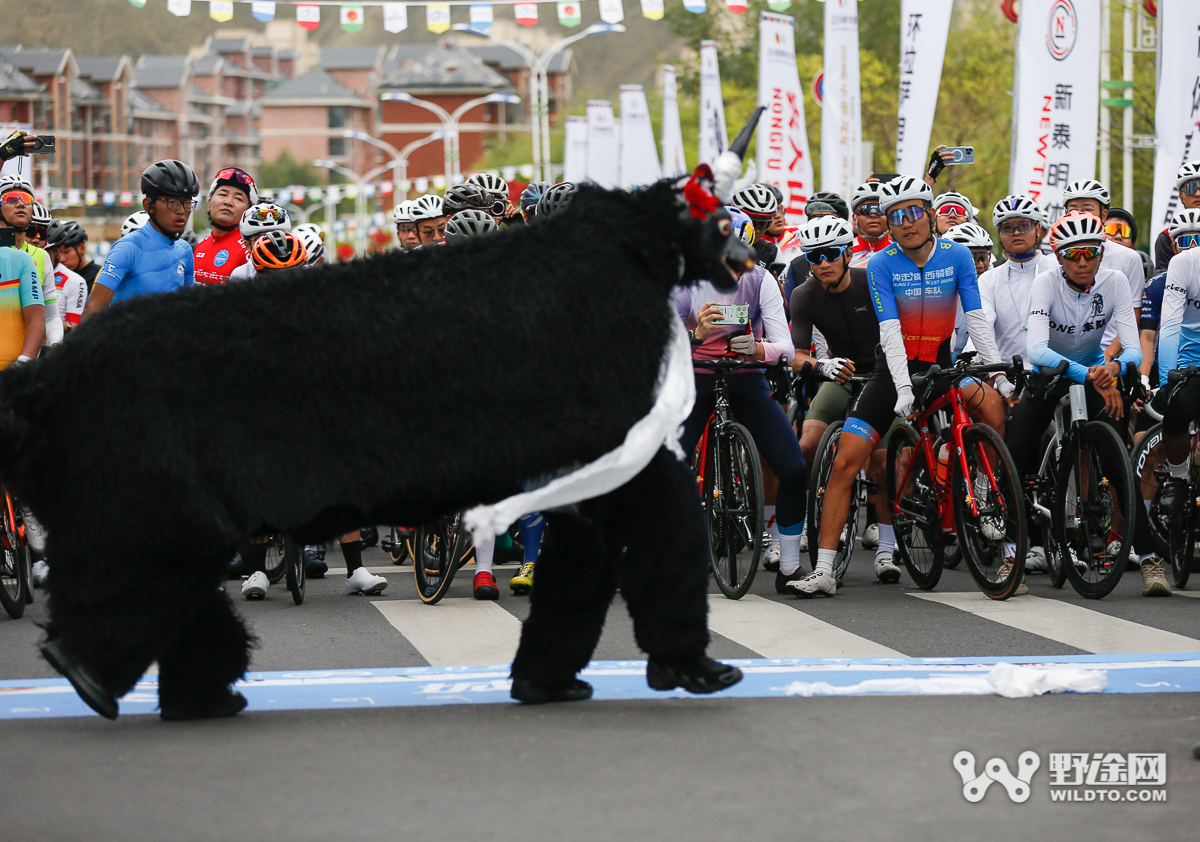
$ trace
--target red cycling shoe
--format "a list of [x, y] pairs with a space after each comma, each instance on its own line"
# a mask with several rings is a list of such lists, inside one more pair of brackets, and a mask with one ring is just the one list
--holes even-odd
[[481, 571], [476, 574], [473, 579], [473, 594], [475, 599], [480, 600], [498, 600], [500, 592], [493, 575], [491, 572]]

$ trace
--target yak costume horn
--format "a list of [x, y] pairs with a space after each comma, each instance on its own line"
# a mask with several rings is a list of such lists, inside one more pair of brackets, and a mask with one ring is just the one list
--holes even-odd
[[720, 155], [714, 165], [714, 193], [723, 204], [728, 202], [733, 194], [735, 182], [740, 174], [745, 156], [754, 133], [765, 107], [761, 104], [755, 110], [728, 148]]

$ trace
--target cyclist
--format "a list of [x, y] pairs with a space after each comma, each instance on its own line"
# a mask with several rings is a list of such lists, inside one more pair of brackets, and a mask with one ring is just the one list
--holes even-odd
[[409, 214], [417, 226], [418, 242], [417, 247], [440, 245], [444, 242], [444, 236], [447, 219], [442, 198], [433, 194], [425, 194], [412, 202], [409, 209]]
[[94, 280], [101, 267], [88, 257], [86, 244], [88, 240], [87, 232], [81, 227], [83, 238], [76, 246], [60, 248], [60, 259], [65, 267], [77, 273], [84, 278], [88, 293], [90, 294]]
[[46, 250], [53, 264], [54, 281], [59, 297], [59, 303], [65, 331], [71, 330], [78, 324], [86, 303], [87, 295], [87, 285], [83, 277], [70, 269], [62, 263], [62, 254], [71, 250], [86, 239], [86, 234], [78, 222], [54, 220], [49, 225]]
[[301, 242], [305, 249], [307, 256], [306, 266], [322, 265], [325, 261], [324, 239], [320, 227], [313, 223], [302, 223], [294, 227], [292, 232]]
[[195, 197], [199, 191], [199, 183], [193, 170], [181, 161], [169, 159], [154, 163], [143, 172], [141, 179], [142, 205], [149, 218], [143, 227], [122, 237], [110, 250], [81, 317], [81, 323], [115, 303], [146, 294], [170, 292], [194, 284], [194, 252], [180, 237], [196, 204]]
[[778, 204], [778, 208], [774, 218], [762, 235], [762, 240], [776, 245], [779, 257], [786, 262], [799, 247], [798, 238], [798, 227], [787, 225], [786, 210], [783, 194], [779, 187], [772, 183], [766, 182], [759, 182], [774, 195]]
[[885, 217], [879, 204], [879, 190], [882, 185], [878, 182], [865, 182], [856, 188], [851, 200], [854, 228], [857, 233], [852, 249], [852, 268], [865, 268], [871, 257], [891, 244]]
[[520, 208], [527, 222], [536, 214], [536, 206], [541, 197], [550, 186], [549, 182], [530, 182], [522, 192], [519, 199]]
[[[793, 348], [777, 283], [765, 270], [756, 266], [741, 275], [734, 290], [720, 291], [710, 282], [702, 281], [691, 287], [677, 289], [675, 297], [678, 313], [687, 328], [693, 347], [693, 360], [712, 360], [735, 356], [745, 361], [758, 360], [768, 365], [792, 356]], [[748, 429], [759, 450], [779, 480], [775, 512], [780, 536], [780, 567], [776, 577], [776, 592], [785, 593], [785, 585], [801, 576], [799, 545], [805, 518], [807, 467], [796, 437], [781, 406], [770, 398], [771, 391], [763, 371], [743, 368], [730, 376], [729, 395], [733, 414]], [[695, 369], [697, 396], [692, 412], [685, 423], [680, 441], [685, 453], [693, 453], [715, 407], [715, 373], [704, 369]], [[744, 326], [721, 324], [723, 311], [719, 305], [748, 305], [750, 321]], [[752, 225], [748, 217], [734, 206], [729, 209], [734, 228]]]
[[30, 255], [37, 269], [45, 320], [45, 341], [48, 346], [61, 342], [63, 335], [62, 323], [58, 310], [58, 296], [54, 281], [52, 264], [44, 249], [29, 241], [27, 234], [31, 226], [35, 202], [32, 187], [18, 176], [7, 175], [0, 178], [0, 226], [16, 229], [16, 247]]
[[[855, 477], [892, 424], [893, 416], [908, 417], [914, 405], [910, 374], [949, 363], [957, 299], [962, 299], [967, 329], [985, 364], [1000, 361], [994, 340], [981, 309], [974, 266], [967, 247], [935, 237], [932, 213], [933, 190], [920, 178], [901, 176], [880, 187], [881, 208], [887, 217], [893, 244], [875, 255], [867, 266], [868, 279], [879, 327], [882, 359], [851, 409], [825, 491], [816, 571], [788, 585], [791, 591], [804, 598], [837, 593], [833, 565]], [[981, 422], [1003, 431], [1004, 414], [1002, 396], [1011, 396], [1012, 385], [998, 377], [999, 393], [981, 382], [967, 394], [968, 409]], [[898, 582], [899, 570], [891, 560], [895, 542], [892, 528], [881, 523], [876, 560], [876, 575], [883, 582]]]
[[978, 278], [991, 268], [993, 260], [992, 250], [994, 244], [989, 233], [976, 223], [967, 222], [950, 228], [945, 238], [966, 246], [970, 249]]
[[937, 196], [934, 200], [933, 204], [938, 235], [943, 236], [953, 227], [969, 222], [975, 222], [978, 211], [966, 196], [960, 193], [952, 191], [947, 191]]
[[52, 221], [52, 216], [41, 202], [34, 201], [30, 222], [25, 231], [27, 241], [39, 248], [46, 249], [46, 244], [49, 225]]
[[547, 189], [538, 201], [536, 215], [538, 219], [548, 218], [560, 212], [566, 208], [577, 189], [576, 185], [570, 182], [560, 182]]
[[766, 236], [771, 229], [779, 227], [778, 219], [779, 203], [775, 195], [765, 184], [753, 183], [734, 193], [730, 200], [730, 204], [744, 213], [752, 221], [757, 238]]
[[495, 173], [480, 172], [471, 174], [466, 178], [464, 183], [477, 186], [483, 190], [489, 201], [487, 207], [497, 223], [503, 225], [520, 224], [526, 222], [520, 209], [513, 205], [510, 200], [510, 188], [506, 181]]
[[499, 230], [499, 226], [491, 215], [487, 211], [476, 208], [468, 208], [454, 213], [449, 217], [445, 230], [445, 240], [446, 244], [460, 243], [471, 238], [493, 233]]
[[[256, 239], [272, 231], [291, 231], [291, 219], [285, 208], [273, 202], [267, 201], [257, 203], [247, 208], [243, 214], [239, 226], [239, 232], [243, 239], [244, 248], [249, 253]], [[228, 280], [234, 282], [250, 280], [257, 276], [256, 264], [251, 260], [236, 267], [229, 275]]]
[[[1142, 320], [1139, 334], [1143, 357], [1142, 363], [1139, 367], [1143, 387], [1148, 390], [1162, 384], [1157, 366], [1156, 348], [1167, 276], [1164, 270], [1147, 281], [1143, 295], [1141, 309]], [[1200, 241], [1200, 237], [1188, 235], [1200, 235], [1200, 208], [1181, 210], [1175, 214], [1168, 229], [1172, 242], [1173, 255], [1194, 248]], [[1147, 428], [1154, 423], [1144, 412], [1139, 418], [1139, 426]]]
[[[1178, 171], [1175, 186], [1178, 192], [1178, 197], [1183, 209], [1200, 209], [1200, 161], [1191, 161], [1182, 165]], [[1171, 259], [1176, 253], [1168, 225], [1156, 238], [1154, 246], [1154, 264], [1155, 272], [1166, 272]]]
[[412, 202], [408, 200], [403, 200], [393, 208], [393, 221], [396, 227], [397, 238], [402, 250], [407, 251], [420, 245], [420, 240], [417, 231], [417, 225], [411, 214], [411, 208]]
[[218, 172], [211, 183], [208, 195], [207, 214], [213, 231], [195, 247], [196, 282], [202, 284], [224, 284], [234, 269], [248, 262], [248, 254], [239, 229], [239, 224], [247, 208], [260, 202], [255, 180], [246, 172], [236, 167], [229, 167]]
[[6, 247], [0, 249], [0, 368], [5, 368], [14, 363], [24, 363], [37, 356], [43, 343], [45, 331], [45, 319], [42, 292], [33, 258], [21, 248]]
[[1149, 254], [1136, 248], [1138, 229], [1132, 213], [1123, 208], [1111, 207], [1105, 225], [1105, 240], [1115, 242], [1127, 248], [1134, 250], [1141, 260], [1144, 277], [1148, 280], [1154, 273], [1154, 264]]

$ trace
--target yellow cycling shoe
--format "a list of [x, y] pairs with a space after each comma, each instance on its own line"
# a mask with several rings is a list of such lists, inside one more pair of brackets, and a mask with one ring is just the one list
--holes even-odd
[[533, 585], [534, 568], [535, 564], [534, 562], [523, 563], [517, 574], [510, 581], [510, 587], [515, 595], [523, 595], [528, 593], [531, 589]]

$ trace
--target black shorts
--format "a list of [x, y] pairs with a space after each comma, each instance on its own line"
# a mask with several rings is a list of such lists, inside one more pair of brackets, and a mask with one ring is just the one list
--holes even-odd
[[1162, 388], [1154, 403], [1155, 409], [1163, 414], [1163, 430], [1166, 435], [1178, 435], [1187, 433], [1191, 422], [1200, 420], [1200, 378], [1193, 377], [1171, 398], [1164, 411], [1161, 407], [1163, 394], [1174, 388], [1169, 385]]
[[[897, 394], [891, 373], [885, 361], [881, 359], [876, 365], [870, 380], [866, 383], [850, 411], [843, 429], [853, 433], [876, 446], [897, 420], [895, 413]], [[927, 402], [946, 394], [953, 382], [949, 377], [940, 380], [928, 394]], [[935, 365], [929, 362], [909, 360], [908, 367], [910, 376], [927, 371]]]

